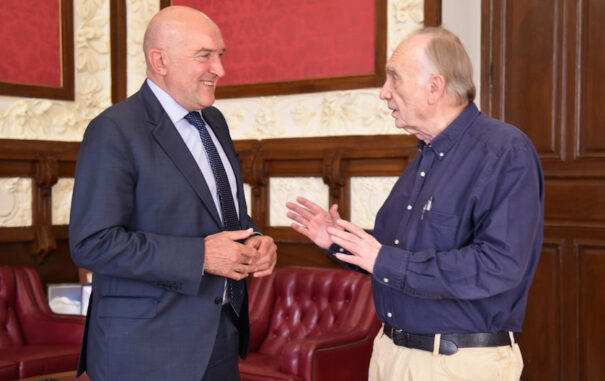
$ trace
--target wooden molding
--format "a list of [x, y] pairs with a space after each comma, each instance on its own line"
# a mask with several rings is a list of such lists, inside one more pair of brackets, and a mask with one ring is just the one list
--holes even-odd
[[126, 6], [126, 0], [110, 0], [110, 35], [111, 57], [111, 75], [112, 79], [111, 86], [111, 93], [112, 103], [117, 103], [127, 98], [127, 29]]
[[442, 21], [442, 0], [424, 0], [424, 26], [432, 26], [436, 27], [441, 25]]

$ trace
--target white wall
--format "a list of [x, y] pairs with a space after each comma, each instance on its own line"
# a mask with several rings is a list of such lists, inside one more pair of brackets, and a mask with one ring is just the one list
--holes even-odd
[[442, 25], [459, 36], [470, 57], [473, 67], [473, 77], [477, 90], [477, 94], [475, 100], [476, 105], [480, 107], [481, 84], [480, 82], [481, 68], [480, 64], [481, 60], [481, 0], [442, 0]]

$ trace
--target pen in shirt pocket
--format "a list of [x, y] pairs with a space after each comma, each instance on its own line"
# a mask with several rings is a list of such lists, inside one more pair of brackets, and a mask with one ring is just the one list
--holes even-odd
[[425, 212], [427, 212], [431, 210], [433, 202], [434, 200], [432, 195], [427, 201], [422, 210], [421, 216], [421, 220], [423, 220]]

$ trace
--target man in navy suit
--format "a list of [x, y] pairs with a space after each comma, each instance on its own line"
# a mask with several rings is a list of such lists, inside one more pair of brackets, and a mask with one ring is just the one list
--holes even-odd
[[70, 224], [70, 247], [75, 264], [93, 271], [93, 289], [80, 361], [79, 373], [86, 371], [92, 380], [238, 380], [237, 356], [246, 357], [249, 343], [249, 329], [246, 276], [264, 276], [272, 272], [276, 262], [276, 246], [270, 237], [261, 235], [247, 212], [239, 161], [224, 116], [213, 106], [216, 83], [224, 74], [221, 60], [225, 47], [219, 27], [204, 14], [191, 8], [174, 6], [163, 9], [152, 19], [145, 34], [144, 47], [148, 78], [138, 93], [104, 111], [89, 124], [81, 145], [77, 165]]

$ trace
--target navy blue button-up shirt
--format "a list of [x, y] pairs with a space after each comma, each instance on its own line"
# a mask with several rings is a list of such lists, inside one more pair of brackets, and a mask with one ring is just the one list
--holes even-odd
[[402, 174], [376, 217], [374, 235], [382, 245], [373, 272], [373, 288], [376, 310], [381, 320], [390, 325], [414, 333], [457, 333], [521, 331], [526, 309], [527, 294], [537, 267], [543, 238], [544, 202], [543, 174], [536, 150], [527, 136], [515, 127], [485, 116], [471, 103], [458, 118], [428, 144], [419, 143], [419, 153]]

